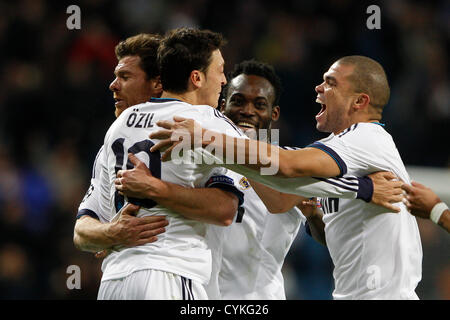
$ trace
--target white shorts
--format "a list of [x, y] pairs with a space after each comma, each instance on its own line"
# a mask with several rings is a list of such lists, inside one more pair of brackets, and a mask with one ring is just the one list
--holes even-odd
[[208, 298], [203, 285], [192, 280], [176, 274], [159, 270], [149, 269], [137, 271], [124, 278], [102, 281], [99, 290], [97, 299], [100, 300], [207, 300]]

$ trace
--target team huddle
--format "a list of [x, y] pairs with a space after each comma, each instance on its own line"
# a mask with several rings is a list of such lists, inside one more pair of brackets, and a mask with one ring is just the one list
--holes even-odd
[[[110, 127], [95, 160], [90, 187], [79, 208], [74, 233], [74, 243], [78, 248], [104, 257], [98, 299], [286, 299], [282, 272], [283, 262], [302, 224], [314, 239], [327, 246], [334, 264], [334, 299], [418, 299], [415, 289], [421, 279], [422, 249], [417, 222], [404, 202], [402, 186], [411, 182], [394, 142], [381, 123], [382, 108], [388, 103], [390, 91], [385, 72], [380, 64], [368, 57], [350, 56], [337, 60], [323, 76], [323, 82], [315, 88], [320, 111], [316, 117], [317, 129], [331, 135], [304, 148], [280, 147], [270, 144], [270, 133], [264, 142], [260, 132], [270, 132], [272, 124], [280, 115], [281, 82], [271, 65], [253, 60], [238, 63], [228, 79], [224, 75], [225, 60], [221, 53], [224, 40], [220, 34], [205, 30], [182, 28], [169, 31], [165, 36], [142, 34], [124, 40], [116, 46], [117, 66], [114, 72], [116, 77], [109, 87], [114, 96], [116, 121]], [[213, 139], [174, 139], [180, 133], [194, 135], [199, 131]], [[175, 161], [173, 151], [182, 144], [187, 144], [181, 163]], [[278, 168], [274, 175], [261, 174], [261, 170], [270, 166]], [[257, 161], [247, 161], [254, 156]]]

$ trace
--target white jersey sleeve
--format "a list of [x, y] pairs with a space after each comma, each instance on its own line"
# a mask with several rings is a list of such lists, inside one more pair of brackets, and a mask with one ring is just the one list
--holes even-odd
[[[373, 183], [371, 179], [366, 176], [359, 177], [354, 175], [344, 175], [327, 179], [323, 178], [310, 177], [294, 178], [285, 178], [273, 175], [261, 175], [260, 172], [240, 165], [232, 164], [234, 165], [224, 165], [228, 168], [258, 182], [262, 183], [276, 190], [281, 192], [300, 195], [306, 197], [332, 197], [352, 199], [360, 199], [370, 203], [373, 192]], [[282, 147], [286, 149], [287, 147]]]
[[283, 214], [270, 214], [246, 178], [236, 173], [230, 173], [237, 186], [244, 194], [246, 199], [243, 206], [239, 210], [234, 222], [231, 226], [227, 227], [225, 232], [226, 236], [221, 249], [223, 254], [219, 277], [219, 282], [222, 299], [236, 300], [249, 299], [257, 300], [278, 299], [286, 299], [283, 276], [281, 272], [285, 257], [298, 232], [301, 225], [306, 219], [296, 207]]
[[107, 222], [104, 212], [106, 204], [105, 203], [105, 199], [101, 192], [101, 179], [100, 179], [102, 167], [104, 164], [104, 147], [102, 146], [98, 152], [95, 159], [92, 170], [92, 175], [89, 187], [84, 197], [79, 206], [77, 215], [76, 217], [77, 219], [85, 215], [87, 215], [103, 222]]

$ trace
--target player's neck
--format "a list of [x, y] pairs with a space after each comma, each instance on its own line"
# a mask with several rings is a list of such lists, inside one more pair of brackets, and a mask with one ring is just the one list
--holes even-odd
[[353, 121], [347, 125], [343, 126], [343, 128], [340, 128], [333, 131], [333, 135], [337, 135], [353, 125], [357, 123], [375, 123], [379, 124], [380, 123], [380, 119], [369, 119], [365, 118], [367, 119], [361, 119]]
[[163, 91], [161, 98], [166, 98], [177, 99], [179, 100], [193, 105], [198, 104], [197, 101], [195, 94], [192, 92], [186, 91], [188, 92], [180, 93], [175, 93], [168, 91]]

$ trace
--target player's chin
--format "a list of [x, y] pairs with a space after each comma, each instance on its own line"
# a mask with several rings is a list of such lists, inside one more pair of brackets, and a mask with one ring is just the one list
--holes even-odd
[[327, 131], [326, 127], [324, 123], [320, 121], [317, 121], [316, 125], [316, 129], [321, 132], [327, 132]]
[[125, 106], [116, 106], [115, 111], [115, 116], [118, 117], [119, 117], [122, 112], [128, 108]]
[[217, 108], [219, 103], [218, 98], [219, 100], [219, 96], [217, 96], [217, 99], [211, 99], [209, 103], [210, 106], [214, 108]]

